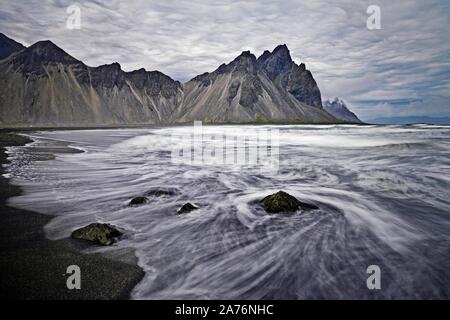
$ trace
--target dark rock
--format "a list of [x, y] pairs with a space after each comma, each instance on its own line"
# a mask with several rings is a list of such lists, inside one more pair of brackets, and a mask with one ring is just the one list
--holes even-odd
[[113, 239], [122, 235], [122, 233], [113, 226], [108, 224], [92, 223], [92, 224], [76, 230], [72, 232], [71, 237], [75, 239], [80, 239], [92, 242], [98, 244], [106, 246], [112, 245], [116, 241]]
[[148, 199], [145, 197], [139, 196], [134, 198], [130, 201], [129, 206], [136, 206], [141, 205], [147, 203]]
[[318, 207], [312, 204], [305, 203], [300, 201], [294, 197], [287, 193], [282, 191], [276, 193], [268, 196], [263, 199], [262, 202], [264, 208], [267, 212], [271, 213], [290, 212], [294, 212], [300, 209], [318, 209]]
[[190, 203], [186, 203], [179, 209], [177, 213], [179, 214], [188, 213], [194, 210], [200, 209], [199, 208]]

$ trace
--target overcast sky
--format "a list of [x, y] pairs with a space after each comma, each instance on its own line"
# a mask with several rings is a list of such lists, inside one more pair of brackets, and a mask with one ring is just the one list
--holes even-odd
[[[426, 115], [435, 116], [450, 116], [450, 0], [379, 0], [375, 1], [347, 0], [336, 1], [276, 0], [235, 1], [197, 0], [78, 1], [52, 0], [12, 1], [0, 0], [0, 31], [26, 45], [45, 39], [51, 40], [75, 57], [92, 66], [118, 61], [124, 70], [129, 71], [143, 67], [149, 70], [158, 70], [182, 82], [206, 71], [212, 71], [224, 62], [228, 62], [244, 50], [251, 50], [257, 57], [266, 49], [271, 50], [278, 44], [286, 43], [295, 62], [304, 62], [319, 84], [323, 99], [339, 96], [349, 102], [353, 110], [364, 120], [382, 116]], [[374, 4], [381, 8], [381, 30], [367, 30], [367, 7]], [[81, 28], [72, 30], [66, 27], [67, 7], [75, 4], [81, 8]]]

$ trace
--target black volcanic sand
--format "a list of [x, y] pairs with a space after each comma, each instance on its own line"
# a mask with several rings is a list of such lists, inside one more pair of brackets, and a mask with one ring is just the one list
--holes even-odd
[[[134, 258], [123, 261], [114, 260], [96, 253], [86, 254], [80, 252], [80, 248], [85, 248], [87, 244], [68, 239], [54, 241], [46, 239], [43, 228], [52, 217], [29, 211], [13, 208], [6, 205], [7, 198], [20, 195], [21, 191], [20, 187], [9, 184], [6, 178], [0, 176], [0, 243], [1, 248], [0, 269], [0, 299], [128, 299], [131, 291], [144, 275], [142, 269], [138, 267], [132, 251], [125, 254]], [[30, 142], [27, 138], [13, 134], [0, 133], [0, 175], [4, 172], [3, 164], [7, 162], [7, 157], [4, 147], [24, 144]], [[78, 265], [81, 270], [81, 290], [69, 290], [66, 285], [67, 275], [66, 270], [69, 265]]]

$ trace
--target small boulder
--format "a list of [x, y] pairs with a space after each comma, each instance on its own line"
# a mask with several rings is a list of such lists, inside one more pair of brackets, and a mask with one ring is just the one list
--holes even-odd
[[86, 226], [73, 231], [71, 235], [72, 238], [86, 240], [98, 244], [106, 246], [112, 245], [115, 241], [115, 238], [120, 236], [123, 234], [113, 226], [108, 224], [97, 223], [93, 223]]
[[312, 204], [305, 203], [300, 201], [293, 196], [283, 191], [280, 191], [276, 193], [268, 196], [262, 199], [262, 203], [265, 210], [270, 213], [294, 212], [300, 209], [318, 209], [318, 207]]
[[134, 198], [130, 201], [129, 206], [136, 206], [141, 205], [147, 203], [148, 199], [145, 197], [139, 196]]
[[178, 214], [182, 214], [191, 212], [191, 211], [199, 209], [199, 208], [190, 203], [185, 203], [177, 212]]

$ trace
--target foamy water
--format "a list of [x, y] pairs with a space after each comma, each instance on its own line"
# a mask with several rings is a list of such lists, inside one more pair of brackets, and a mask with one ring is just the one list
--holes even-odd
[[[192, 127], [38, 132], [29, 135], [36, 141], [24, 147], [8, 148], [12, 162], [7, 171], [13, 182], [23, 187], [24, 195], [10, 199], [10, 205], [54, 215], [54, 219], [44, 228], [49, 239], [67, 238], [74, 229], [96, 221], [111, 223], [125, 230], [125, 236], [111, 248], [94, 249], [114, 253], [116, 248], [133, 247], [146, 276], [133, 291], [132, 297], [138, 299], [189, 299], [206, 298], [229, 299], [382, 298], [450, 298], [450, 127], [421, 125], [413, 126], [331, 126], [218, 126], [204, 127], [205, 132], [212, 134], [242, 134], [265, 128], [280, 129], [279, 171], [262, 173], [257, 167], [250, 166], [237, 170], [224, 166], [195, 165], [171, 162], [172, 135], [185, 136], [192, 132]], [[320, 210], [284, 215], [267, 215], [257, 202], [263, 197], [279, 190], [286, 191], [303, 201], [318, 205]], [[131, 198], [156, 189], [172, 190], [173, 195], [152, 197], [147, 205], [136, 207], [126, 206]], [[371, 291], [366, 287], [366, 268], [370, 265], [380, 265], [382, 289]], [[177, 210], [186, 202], [195, 203], [200, 209], [185, 215], [176, 215]], [[67, 145], [85, 152], [64, 154]], [[53, 160], [48, 152], [57, 154]]]

